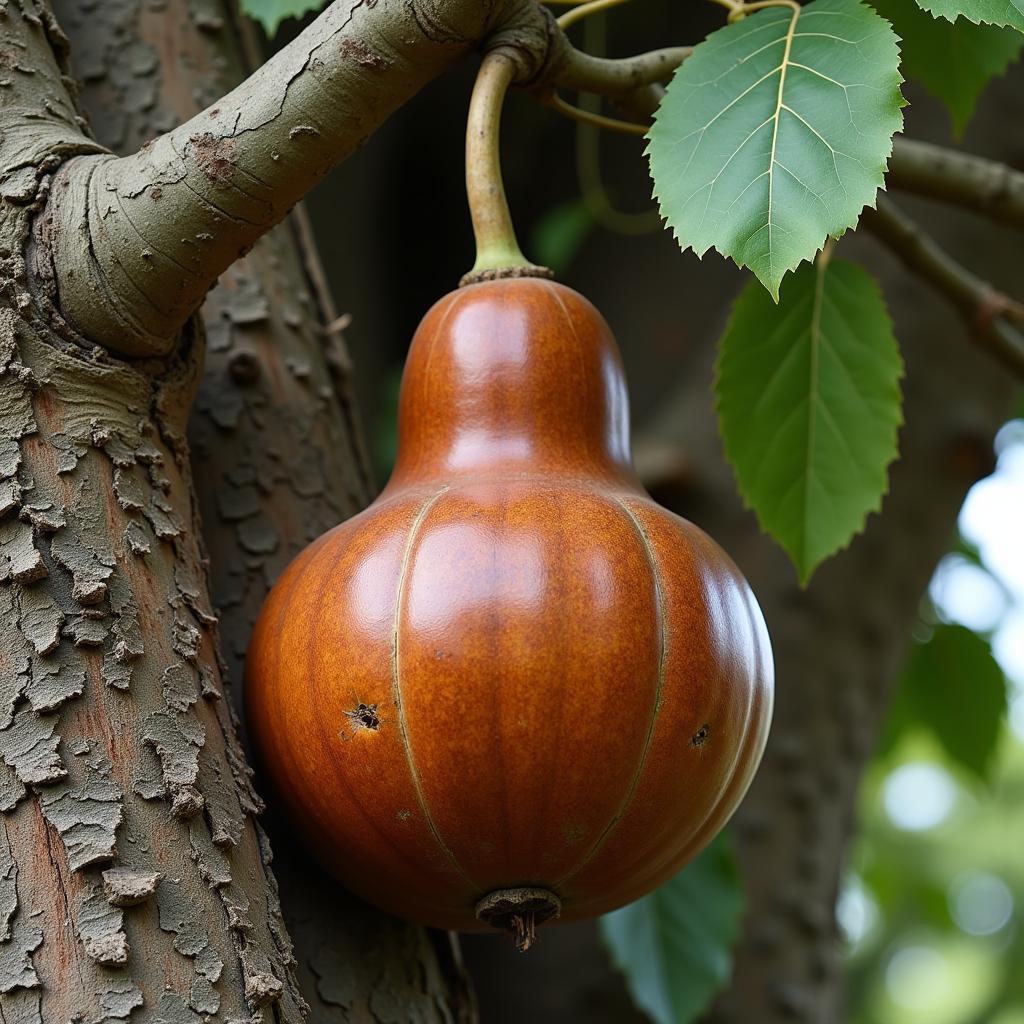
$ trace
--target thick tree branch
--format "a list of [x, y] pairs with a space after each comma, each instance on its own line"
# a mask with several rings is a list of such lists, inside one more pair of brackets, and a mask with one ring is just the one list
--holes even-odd
[[958, 205], [1004, 224], [1024, 229], [1024, 173], [1002, 163], [916, 140], [896, 138], [886, 180], [889, 187]]
[[338, 0], [294, 41], [228, 95], [186, 123], [126, 158], [98, 156], [70, 161], [61, 171], [47, 213], [59, 308], [85, 338], [130, 355], [164, 353], [218, 275], [248, 249], [334, 166], [356, 150], [397, 107], [484, 38], [516, 57], [518, 81], [528, 81], [542, 70], [554, 29], [549, 15], [532, 0], [491, 0], [481, 3], [416, 0], [402, 4]]
[[972, 331], [972, 337], [999, 359], [1018, 376], [1024, 377], [1024, 336], [1020, 329], [1024, 322], [1024, 306], [998, 291], [954, 259], [912, 220], [890, 203], [880, 200], [877, 210], [865, 209], [861, 223], [893, 250], [906, 265], [926, 280], [959, 309]]

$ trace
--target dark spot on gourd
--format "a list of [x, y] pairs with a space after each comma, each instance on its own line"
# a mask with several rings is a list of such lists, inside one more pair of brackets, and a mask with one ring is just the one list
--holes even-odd
[[343, 712], [351, 723], [354, 733], [364, 729], [375, 731], [379, 730], [381, 721], [377, 712], [378, 704], [366, 704], [361, 702], [352, 710]]
[[704, 723], [691, 738], [691, 746], [695, 748], [700, 748], [704, 746], [710, 737], [710, 724]]
[[579, 842], [584, 838], [586, 830], [581, 824], [574, 824], [566, 827], [564, 836], [566, 844], [570, 846], [574, 845]]

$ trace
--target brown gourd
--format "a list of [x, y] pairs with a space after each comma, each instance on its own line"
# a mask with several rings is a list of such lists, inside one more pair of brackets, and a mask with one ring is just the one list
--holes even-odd
[[572, 920], [611, 911], [663, 883], [699, 852], [728, 820], [752, 779], [766, 740], [772, 706], [772, 662], [762, 615], [741, 573], [702, 530], [656, 505], [639, 484], [630, 459], [626, 386], [615, 342], [601, 315], [579, 293], [535, 276], [466, 285], [439, 301], [425, 317], [410, 349], [401, 389], [397, 465], [383, 493], [366, 511], [324, 535], [298, 556], [271, 591], [257, 625], [248, 658], [247, 711], [261, 764], [315, 854], [346, 886], [389, 912], [442, 928], [508, 927], [527, 946], [535, 925], [550, 917]]

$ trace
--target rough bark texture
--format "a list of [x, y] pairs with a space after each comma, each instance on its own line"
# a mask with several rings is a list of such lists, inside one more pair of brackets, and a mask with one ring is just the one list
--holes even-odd
[[[132, 366], [62, 334], [45, 290], [25, 266], [34, 217], [45, 200], [53, 167], [73, 154], [95, 152], [66, 90], [65, 42], [46, 7], [21, 0], [0, 5], [4, 101], [0, 111], [0, 232], [5, 244], [0, 288], [0, 427], [4, 518], [0, 522], [0, 617], [5, 625], [0, 656], [0, 749], [4, 814], [4, 925], [0, 954], [0, 1015], [6, 1022], [106, 1021], [129, 1017], [166, 1022], [300, 1020], [302, 1007], [262, 831], [253, 817], [259, 806], [222, 687], [190, 479], [184, 424], [201, 362], [202, 334], [190, 326], [173, 358]], [[46, 237], [46, 217], [36, 220], [37, 241]]]
[[[366, 505], [372, 489], [350, 392], [351, 367], [339, 330], [324, 331], [334, 317], [329, 297], [305, 271], [303, 257], [313, 257], [300, 225], [289, 221], [260, 239], [249, 254], [226, 271], [202, 308], [208, 340], [206, 364], [189, 426], [197, 491], [210, 563], [211, 586], [229, 678], [237, 691], [249, 634], [264, 595], [284, 564], [309, 540]], [[116, 152], [133, 152], [154, 135], [191, 116], [237, 84], [248, 68], [243, 43], [247, 29], [232, 4], [217, 0], [105, 0], [57, 0], [55, 10], [72, 43], [72, 67], [83, 84], [81, 98], [98, 138]], [[348, 895], [302, 852], [283, 827], [274, 837], [274, 865], [296, 954], [298, 977], [314, 1023], [367, 1020], [447, 1021], [465, 1018], [472, 1005], [455, 947], [448, 939], [381, 915]]]

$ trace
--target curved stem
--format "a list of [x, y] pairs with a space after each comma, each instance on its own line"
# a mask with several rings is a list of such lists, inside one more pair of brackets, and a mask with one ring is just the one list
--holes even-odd
[[[614, 206], [603, 179], [601, 167], [601, 133], [598, 127], [580, 121], [576, 127], [576, 160], [577, 176], [584, 205], [596, 222], [609, 230], [628, 235], [639, 235], [657, 230], [662, 225], [658, 208], [635, 213], [622, 211]], [[602, 19], [586, 22], [583, 40], [588, 52], [605, 54], [607, 45], [607, 25]], [[600, 113], [601, 98], [595, 94], [587, 93], [580, 96], [578, 102], [581, 109], [595, 113]]]
[[478, 73], [471, 98], [466, 137], [466, 187], [476, 245], [476, 260], [469, 276], [488, 271], [516, 267], [528, 268], [532, 266], [519, 247], [506, 198], [500, 164], [500, 122], [503, 102], [517, 70], [512, 60], [498, 50], [486, 55]]
[[[522, 78], [539, 76], [557, 39], [550, 31], [550, 18], [534, 0], [503, 0], [499, 3], [458, 0], [444, 3], [444, 32], [422, 23], [418, 3], [376, 3], [335, 0], [305, 30], [237, 88], [188, 121], [129, 156], [114, 160], [83, 135], [47, 150], [64, 161], [36, 224], [50, 242], [36, 247], [40, 273], [51, 285], [68, 330], [103, 347], [136, 356], [165, 355], [218, 276], [277, 222], [333, 167], [353, 153], [404, 101], [486, 39], [510, 38]], [[22, 134], [0, 131], [0, 145], [22, 146]], [[9, 85], [1, 110], [10, 118], [18, 111]], [[61, 130], [75, 124], [73, 116], [60, 114]], [[6, 40], [12, 15], [8, 14], [0, 32]]]
[[618, 234], [634, 236], [652, 233], [660, 229], [662, 222], [658, 207], [638, 212], [623, 211], [614, 206], [602, 178], [600, 164], [600, 130], [595, 126], [582, 122], [577, 125], [577, 173], [584, 205], [596, 222], [605, 228]]
[[557, 93], [552, 92], [545, 98], [545, 102], [560, 113], [571, 118], [584, 123], [625, 134], [640, 135], [645, 135], [650, 126], [611, 118], [589, 110], [579, 108], [562, 99]]
[[771, 7], [788, 7], [798, 13], [800, 12], [800, 4], [795, 0], [759, 0], [759, 2], [745, 2], [740, 5], [741, 9], [739, 13], [743, 14], [748, 13], [753, 13]]
[[795, 0], [755, 0], [751, 2], [747, 0], [710, 0], [712, 2], [729, 9], [728, 22], [733, 22], [742, 18], [749, 14], [771, 7], [789, 7], [799, 14], [800, 4]]
[[557, 20], [559, 27], [564, 31], [577, 22], [589, 16], [625, 3], [628, 0], [590, 0], [590, 2], [579, 5], [565, 14], [561, 15]]

